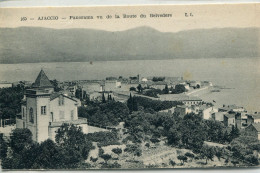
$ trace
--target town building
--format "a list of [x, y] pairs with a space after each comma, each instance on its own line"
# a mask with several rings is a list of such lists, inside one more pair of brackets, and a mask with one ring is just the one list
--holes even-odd
[[212, 116], [213, 113], [218, 112], [218, 110], [212, 106], [210, 105], [204, 104], [199, 106], [199, 111], [201, 112], [203, 119], [208, 119], [206, 120], [210, 119], [213, 119]]
[[258, 112], [253, 113], [255, 114], [247, 114], [247, 120], [248, 118], [247, 123], [249, 125], [253, 123], [260, 123], [260, 113]]
[[235, 126], [236, 125], [235, 118], [235, 113], [226, 113], [228, 114], [224, 114], [224, 121], [223, 122], [225, 126]]
[[174, 113], [178, 116], [182, 118], [187, 114], [192, 113], [198, 114], [199, 112], [199, 108], [197, 106], [193, 105], [192, 106], [190, 105], [177, 105], [175, 109], [174, 108]]
[[0, 88], [8, 88], [12, 87], [12, 83], [4, 82], [0, 82]]
[[224, 122], [224, 118], [225, 112], [216, 112], [212, 114], [212, 119], [217, 121]]
[[194, 96], [190, 96], [185, 94], [163, 94], [165, 95], [160, 95], [160, 100], [165, 101], [163, 100], [168, 101], [176, 101], [181, 102], [186, 105], [197, 105], [202, 104], [202, 99], [198, 97]]
[[234, 105], [226, 105], [228, 106], [224, 105], [222, 106], [224, 107], [219, 108], [219, 112], [231, 112], [229, 111], [236, 112], [245, 112], [245, 109], [242, 107]]
[[49, 138], [49, 139], [55, 140], [55, 131], [64, 123], [79, 125], [83, 125], [84, 124], [83, 128], [87, 129], [87, 119], [78, 119], [78, 107], [81, 104], [79, 100], [75, 98], [61, 92], [54, 92], [54, 88], [43, 70], [41, 70], [38, 76], [33, 84], [31, 89], [27, 89], [23, 100], [21, 106], [21, 116], [17, 120], [17, 128], [28, 128], [32, 132], [32, 136], [33, 140], [37, 142], [41, 142]]
[[251, 124], [247, 127], [245, 129], [246, 134], [250, 136], [252, 136], [259, 140], [260, 140], [260, 123], [253, 123]]

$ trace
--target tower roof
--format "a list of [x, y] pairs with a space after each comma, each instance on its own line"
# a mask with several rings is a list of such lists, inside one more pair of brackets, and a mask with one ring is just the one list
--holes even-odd
[[33, 87], [40, 88], [48, 88], [53, 87], [53, 86], [43, 70], [41, 70], [33, 85]]

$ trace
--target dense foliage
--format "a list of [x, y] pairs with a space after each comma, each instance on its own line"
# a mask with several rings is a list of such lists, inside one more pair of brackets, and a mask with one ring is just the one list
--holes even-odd
[[127, 106], [123, 103], [114, 101], [109, 101], [111, 102], [101, 103], [93, 103], [89, 105], [86, 107], [81, 107], [79, 108], [78, 113], [79, 117], [83, 117], [88, 119], [88, 122], [99, 125], [104, 126], [114, 126], [119, 124], [119, 122], [121, 122], [125, 120], [128, 116], [129, 114], [129, 110]]
[[4, 140], [2, 135], [0, 135], [0, 159], [2, 159], [6, 157], [7, 156], [7, 152], [8, 146], [6, 142]]
[[255, 155], [254, 151], [260, 152], [260, 141], [255, 138], [254, 137], [241, 135], [240, 137], [234, 139], [231, 143], [231, 147], [232, 155], [236, 158], [240, 158], [238, 159], [244, 160], [249, 163], [253, 165], [258, 165], [259, 163], [257, 153]]
[[128, 106], [130, 112], [143, 110], [147, 111], [157, 112], [163, 110], [169, 109], [177, 105], [182, 105], [182, 103], [181, 102], [173, 101], [167, 101], [153, 100], [148, 98], [142, 97], [138, 97], [134, 96], [133, 98], [130, 94], [130, 97], [127, 102], [127, 106]]
[[10, 145], [12, 150], [10, 155], [6, 157], [2, 160], [2, 167], [5, 169], [62, 169], [79, 168], [87, 157], [90, 150], [93, 149], [92, 142], [87, 140], [86, 135], [82, 132], [81, 128], [73, 125], [64, 124], [58, 131], [56, 138], [56, 143], [49, 139], [39, 144], [32, 141], [32, 136], [31, 132], [27, 129], [15, 129], [12, 134]]
[[97, 146], [98, 145], [100, 147], [111, 145], [119, 145], [118, 139], [119, 140], [116, 132], [96, 132], [94, 133], [90, 133], [86, 135], [87, 139], [94, 142], [98, 142]]
[[18, 85], [18, 86], [10, 88], [1, 88], [0, 91], [0, 119], [12, 119], [12, 122], [15, 122], [15, 118], [17, 114], [17, 113], [21, 112], [21, 108], [20, 104], [22, 97], [23, 99], [24, 92], [24, 88], [22, 85]]

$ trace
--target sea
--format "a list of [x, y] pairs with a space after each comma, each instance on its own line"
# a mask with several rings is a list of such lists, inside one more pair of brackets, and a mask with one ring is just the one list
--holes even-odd
[[112, 76], [117, 77], [121, 76], [126, 77], [140, 75], [141, 77], [156, 76], [182, 77], [187, 80], [210, 81], [216, 86], [223, 88], [218, 92], [203, 92], [198, 94], [203, 100], [211, 102], [214, 100], [216, 105], [220, 106], [224, 104], [226, 105], [235, 104], [246, 108], [250, 112], [260, 111], [260, 58], [217, 58], [205, 59], [185, 59], [163, 60], [138, 60], [116, 61], [72, 62], [39, 63], [9, 64], [0, 64], [0, 81], [14, 82], [23, 80], [28, 81], [34, 81], [42, 68], [50, 79], [56, 79], [60, 81], [73, 80], [87, 80], [104, 79]]

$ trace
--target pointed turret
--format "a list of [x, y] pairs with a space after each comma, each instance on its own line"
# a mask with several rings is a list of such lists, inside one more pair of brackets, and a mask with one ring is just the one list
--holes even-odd
[[42, 68], [41, 70], [33, 85], [34, 88], [53, 88], [53, 86], [43, 70]]

